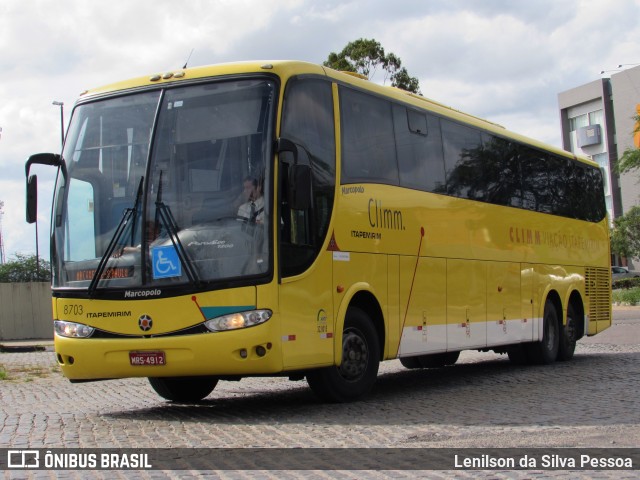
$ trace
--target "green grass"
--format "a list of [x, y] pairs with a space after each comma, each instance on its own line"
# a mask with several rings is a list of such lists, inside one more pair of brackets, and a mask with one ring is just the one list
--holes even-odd
[[640, 305], [640, 287], [634, 287], [636, 288], [613, 290], [612, 295], [612, 300], [615, 304], [630, 305]]
[[42, 366], [12, 366], [10, 374], [4, 364], [0, 364], [0, 381], [15, 381], [30, 382], [37, 378], [44, 378], [59, 371], [59, 367], [53, 367], [49, 368]]

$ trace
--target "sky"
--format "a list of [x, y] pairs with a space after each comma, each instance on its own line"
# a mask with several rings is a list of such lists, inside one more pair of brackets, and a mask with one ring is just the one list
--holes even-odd
[[[555, 146], [562, 146], [557, 94], [611, 74], [619, 64], [640, 64], [640, 0], [349, 0], [135, 0], [111, 0], [105, 3], [82, 0], [1, 0], [0, 7], [0, 201], [4, 201], [4, 215], [0, 216], [5, 256], [11, 261], [18, 254], [36, 253], [35, 227], [25, 222], [25, 162], [32, 153], [61, 152], [60, 108], [51, 102], [64, 102], [65, 129], [78, 95], [85, 90], [129, 78], [179, 69], [189, 57], [189, 67], [234, 61], [291, 59], [322, 63], [330, 52], [339, 52], [348, 42], [361, 38], [375, 39], [388, 51], [398, 55], [411, 76], [418, 77], [423, 95]], [[39, 256], [49, 259], [49, 221], [54, 178], [53, 167], [33, 166], [39, 181], [38, 229]]]

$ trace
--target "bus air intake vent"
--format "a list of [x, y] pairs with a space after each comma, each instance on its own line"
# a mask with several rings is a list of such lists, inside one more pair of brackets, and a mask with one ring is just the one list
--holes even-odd
[[597, 268], [587, 267], [585, 273], [585, 293], [589, 300], [589, 321], [610, 321], [611, 295], [611, 274], [609, 269], [603, 268]]

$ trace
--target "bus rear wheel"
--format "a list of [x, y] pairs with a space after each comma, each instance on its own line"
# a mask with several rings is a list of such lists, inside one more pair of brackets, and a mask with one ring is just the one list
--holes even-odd
[[380, 348], [377, 333], [370, 318], [360, 309], [355, 307], [348, 307], [343, 333], [342, 350], [342, 361], [340, 366], [333, 366], [308, 372], [306, 376], [308, 384], [316, 395], [324, 401], [333, 402], [346, 402], [355, 400], [369, 392], [376, 380], [380, 359]]
[[178, 402], [196, 402], [205, 398], [213, 391], [218, 381], [217, 377], [199, 376], [193, 377], [149, 377], [148, 379], [151, 386], [157, 394], [167, 400]]
[[558, 356], [560, 341], [560, 333], [558, 313], [556, 307], [552, 301], [547, 300], [545, 304], [543, 318], [543, 339], [537, 342], [526, 344], [526, 354], [527, 358], [531, 363], [538, 364], [549, 364], [554, 362]]
[[557, 360], [561, 361], [567, 361], [573, 358], [576, 346], [577, 336], [577, 318], [573, 306], [569, 304], [567, 311], [567, 316], [566, 325], [560, 329], [560, 340]]

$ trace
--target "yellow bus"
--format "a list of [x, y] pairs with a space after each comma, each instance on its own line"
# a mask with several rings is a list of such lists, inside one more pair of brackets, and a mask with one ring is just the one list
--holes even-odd
[[317, 65], [292, 61], [226, 64], [164, 72], [85, 92], [75, 104], [62, 154], [36, 154], [27, 161], [27, 218], [34, 221], [37, 181], [29, 172], [34, 163], [59, 167], [52, 211], [51, 251], [55, 349], [63, 374], [73, 382], [144, 376], [159, 395], [171, 401], [196, 402], [211, 394], [218, 381], [268, 375], [304, 379], [323, 401], [348, 402], [370, 392], [382, 360], [399, 359], [406, 368], [440, 367], [455, 363], [462, 350], [496, 351], [519, 363], [548, 363], [572, 358], [577, 339], [600, 332], [611, 324], [609, 239], [601, 173], [594, 163], [510, 132], [500, 126], [424, 98]]

